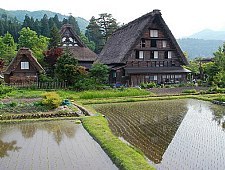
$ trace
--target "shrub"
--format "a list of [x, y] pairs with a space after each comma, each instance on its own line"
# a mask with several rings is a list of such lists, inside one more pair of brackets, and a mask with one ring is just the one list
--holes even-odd
[[225, 102], [225, 96], [219, 95], [221, 96], [219, 96], [216, 98], [215, 99], [216, 101]]
[[13, 88], [8, 86], [2, 85], [0, 85], [0, 95], [8, 93], [12, 91], [13, 89]]
[[147, 88], [151, 88], [156, 87], [156, 83], [154, 82], [149, 82], [151, 83], [147, 83]]
[[47, 92], [43, 94], [43, 97], [42, 104], [50, 108], [51, 109], [52, 109], [56, 108], [60, 106], [61, 102], [60, 96], [55, 92]]

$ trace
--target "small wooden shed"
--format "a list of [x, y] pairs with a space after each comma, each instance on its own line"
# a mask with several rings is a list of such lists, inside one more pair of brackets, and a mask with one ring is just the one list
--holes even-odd
[[44, 72], [44, 70], [40, 64], [38, 63], [37, 59], [33, 56], [32, 51], [28, 48], [20, 48], [16, 56], [11, 62], [4, 73], [4, 79], [7, 84], [13, 84], [17, 83], [26, 84], [30, 84], [38, 81], [39, 75]]

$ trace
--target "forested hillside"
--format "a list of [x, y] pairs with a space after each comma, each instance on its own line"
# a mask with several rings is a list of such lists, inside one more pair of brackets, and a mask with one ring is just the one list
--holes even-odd
[[[41, 20], [45, 14], [49, 17], [47, 18], [53, 17], [57, 14], [59, 21], [63, 21], [64, 18], [68, 18], [68, 16], [60, 14], [60, 13], [50, 11], [42, 10], [36, 11], [18, 10], [13, 10], [15, 11], [0, 9], [0, 16], [4, 15], [5, 14], [9, 17], [7, 18], [11, 18], [11, 19], [16, 17], [19, 22], [22, 23], [24, 20], [26, 15], [33, 18], [34, 20], [39, 19], [37, 20]], [[89, 22], [83, 18], [81, 17], [75, 17], [76, 20], [79, 26], [80, 30], [84, 33], [85, 33], [86, 28]]]
[[222, 46], [224, 41], [222, 40], [208, 40], [198, 39], [188, 38], [185, 38], [181, 39], [177, 39], [177, 41], [180, 46], [182, 50], [182, 51], [187, 52], [189, 58], [192, 59], [198, 57], [213, 57], [213, 53], [218, 50], [219, 46]]

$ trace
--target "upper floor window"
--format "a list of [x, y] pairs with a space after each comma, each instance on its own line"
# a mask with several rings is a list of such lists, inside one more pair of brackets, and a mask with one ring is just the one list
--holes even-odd
[[158, 57], [158, 51], [151, 51], [150, 54], [150, 58], [153, 59], [157, 59]]
[[165, 48], [167, 47], [167, 42], [168, 41], [164, 40], [162, 42], [162, 47]]
[[165, 59], [171, 59], [172, 57], [172, 51], [165, 51], [164, 55], [165, 57]]
[[145, 39], [141, 39], [140, 46], [142, 48], [146, 47], [145, 46]]
[[136, 59], [143, 59], [144, 57], [144, 51], [136, 51]]
[[21, 62], [21, 69], [29, 69], [29, 62]]
[[152, 39], [151, 42], [151, 47], [157, 47], [157, 41], [154, 39]]
[[158, 30], [150, 30], [150, 37], [158, 37]]

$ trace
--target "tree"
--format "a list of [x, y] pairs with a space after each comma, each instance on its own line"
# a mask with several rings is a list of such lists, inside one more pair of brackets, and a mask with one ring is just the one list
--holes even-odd
[[12, 36], [9, 32], [7, 32], [2, 39], [2, 43], [4, 44], [4, 54], [2, 55], [2, 59], [3, 58], [6, 65], [8, 65], [12, 60], [15, 56], [16, 54], [17, 45], [16, 45]]
[[90, 49], [93, 51], [95, 50], [95, 43], [93, 41], [89, 41], [87, 37], [82, 33], [81, 32], [80, 37], [81, 41]]
[[48, 47], [48, 49], [55, 48], [59, 47], [60, 45], [60, 41], [61, 37], [59, 33], [59, 31], [55, 25], [54, 25], [52, 29], [51, 30], [50, 35], [50, 39]]
[[69, 85], [73, 85], [74, 81], [75, 83], [77, 78], [78, 80], [79, 74], [77, 67], [78, 61], [70, 54], [68, 50], [57, 60], [56, 67], [56, 69], [55, 69], [57, 77], [60, 81], [64, 81], [68, 82]]
[[71, 24], [77, 35], [80, 35], [81, 31], [80, 33], [80, 29], [76, 20], [71, 14], [68, 18], [68, 23]]
[[44, 61], [46, 64], [45, 66], [46, 70], [46, 74], [51, 77], [54, 78], [55, 76], [55, 66], [58, 59], [62, 54], [63, 53], [63, 49], [61, 48], [51, 48], [51, 49], [46, 51], [45, 53], [44, 51]]
[[41, 35], [39, 37], [36, 32], [31, 30], [30, 30], [29, 26], [28, 28], [23, 28], [19, 33], [20, 35], [18, 39], [18, 44], [19, 48], [24, 47], [30, 48], [33, 52], [35, 56], [40, 61], [38, 62], [42, 62], [43, 60], [43, 50], [44, 52], [47, 48], [49, 40], [50, 39]]
[[93, 64], [90, 70], [90, 77], [94, 79], [97, 84], [103, 84], [107, 82], [109, 74], [109, 70], [108, 66], [100, 63], [97, 63]]
[[96, 20], [95, 17], [92, 17], [89, 22], [89, 26], [88, 24], [86, 32], [85, 34], [89, 41], [92, 42], [92, 40], [95, 44], [95, 48], [94, 53], [95, 51], [98, 55], [100, 53], [104, 45], [103, 36], [101, 33], [100, 28], [100, 26], [98, 25]]
[[93, 41], [94, 42], [96, 47], [95, 50], [96, 53], [100, 53], [103, 47], [107, 40], [118, 27], [119, 29], [119, 26], [115, 19], [113, 18], [111, 14], [103, 13], [104, 14], [99, 14], [99, 18], [97, 19], [94, 17], [91, 18], [88, 27], [87, 25], [87, 30], [85, 34], [88, 37], [89, 41]]
[[100, 14], [99, 15], [99, 19], [98, 17], [97, 22], [100, 27], [101, 33], [102, 31], [103, 36], [105, 39], [106, 42], [107, 40], [117, 28], [119, 28], [118, 24], [115, 18], [112, 17], [112, 14], [104, 13]]
[[49, 21], [47, 15], [45, 14], [41, 20], [41, 35], [46, 36], [44, 37], [49, 37], [50, 35]]

